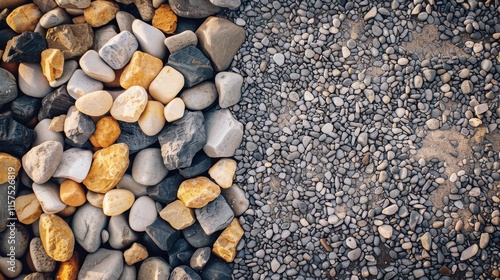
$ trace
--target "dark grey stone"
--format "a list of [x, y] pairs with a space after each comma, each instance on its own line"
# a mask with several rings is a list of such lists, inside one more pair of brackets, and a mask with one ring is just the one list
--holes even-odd
[[24, 95], [17, 98], [12, 102], [10, 106], [13, 118], [17, 121], [23, 124], [27, 123], [31, 120], [36, 117], [41, 107], [42, 101], [40, 98], [36, 98]]
[[205, 206], [201, 208], [195, 209], [196, 217], [201, 226], [206, 234], [210, 235], [217, 231], [225, 229], [231, 222], [234, 218], [234, 214], [232, 210], [225, 200], [223, 196], [219, 195], [216, 199], [209, 203]]
[[169, 258], [169, 263], [172, 267], [176, 267], [182, 265], [188, 265], [191, 258], [194, 252], [194, 249], [185, 239], [179, 238], [168, 252]]
[[0, 152], [5, 152], [13, 155], [19, 157], [23, 156], [30, 148], [31, 143], [34, 140], [35, 134], [33, 130], [22, 125], [16, 121], [9, 115], [0, 115]]
[[185, 179], [179, 174], [175, 174], [165, 178], [157, 185], [148, 187], [147, 190], [148, 195], [154, 200], [161, 203], [169, 203], [177, 199], [177, 192], [180, 185]]
[[74, 105], [75, 101], [67, 92], [65, 84], [54, 91], [50, 93], [42, 99], [42, 107], [38, 114], [38, 121], [42, 120], [46, 118], [52, 118], [67, 113], [70, 107]]
[[26, 31], [19, 35], [14, 37], [8, 41], [2, 58], [6, 62], [23, 62], [36, 63], [40, 62], [41, 58], [41, 52], [47, 48], [47, 44], [45, 40], [41, 34], [37, 32]]
[[64, 125], [64, 132], [66, 137], [73, 142], [76, 146], [80, 145], [84, 145], [88, 140], [95, 130], [95, 124], [92, 119], [88, 116], [80, 112], [74, 106], [69, 109], [67, 113], [66, 118]]
[[191, 163], [191, 166], [181, 169], [179, 169], [179, 174], [186, 178], [186, 179], [195, 177], [209, 170], [212, 165], [212, 159], [206, 155], [203, 151], [201, 151], [195, 155]]
[[0, 105], [8, 103], [14, 100], [18, 95], [18, 90], [16, 80], [14, 76], [8, 71], [2, 68], [0, 68]]
[[10, 29], [2, 29], [4, 30], [0, 30], [0, 49], [5, 50], [5, 48], [7, 44], [7, 42], [19, 34]]
[[185, 229], [184, 228], [183, 233], [184, 237], [192, 247], [198, 248], [210, 246], [214, 243], [218, 236], [217, 234], [207, 235], [204, 231], [201, 226], [197, 221], [196, 223]]
[[170, 7], [171, 7], [175, 14], [181, 17], [190, 18], [205, 18], [212, 15], [219, 13], [222, 9], [214, 5], [208, 0], [169, 0], [168, 2]]
[[210, 61], [199, 49], [194, 46], [189, 46], [170, 55], [168, 59], [168, 64], [180, 72], [184, 76], [185, 80], [185, 87], [189, 88], [204, 81], [214, 77], [215, 74]]
[[160, 218], [157, 218], [154, 223], [147, 227], [146, 228], [146, 232], [147, 234], [159, 248], [165, 251], [169, 251], [180, 237], [182, 232], [176, 230], [170, 226], [167, 222]]
[[176, 267], [172, 272], [170, 276], [170, 280], [202, 280], [202, 278], [193, 270], [190, 267], [183, 265], [182, 266]]
[[0, 233], [0, 255], [5, 256], [11, 252], [10, 247], [13, 245], [9, 241], [12, 235], [15, 241], [14, 251], [16, 260], [24, 256], [28, 248], [30, 241], [30, 235], [29, 231], [25, 227], [25, 226], [18, 222], [11, 221], [7, 223], [7, 228], [4, 232]]
[[[10, 216], [11, 212], [9, 210], [9, 206], [7, 203], [3, 203], [1, 204], [0, 205], [0, 232], [4, 232], [7, 227], [7, 225], [9, 221], [7, 220]], [[7, 197], [9, 192], [9, 191], [13, 188], [9, 189], [10, 184], [7, 182], [3, 184], [0, 184], [0, 197]]]
[[128, 145], [129, 151], [131, 154], [139, 151], [151, 145], [157, 141], [157, 138], [154, 136], [149, 136], [144, 133], [139, 126], [137, 122], [131, 123], [124, 122], [118, 121], [121, 131], [119, 138], [117, 139], [117, 143], [124, 143]]
[[232, 278], [232, 269], [227, 263], [220, 259], [214, 256], [212, 256], [209, 261], [205, 266], [201, 274], [202, 279], [205, 280], [231, 280]]

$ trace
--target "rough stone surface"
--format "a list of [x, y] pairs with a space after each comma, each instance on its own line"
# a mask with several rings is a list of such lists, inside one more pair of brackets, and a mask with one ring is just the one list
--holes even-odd
[[63, 72], [64, 64], [64, 57], [61, 51], [57, 49], [47, 49], [41, 52], [41, 62], [42, 72], [49, 82], [52, 82], [61, 77]]
[[65, 59], [69, 59], [78, 57], [82, 55], [87, 51], [92, 48], [94, 44], [93, 40], [94, 34], [91, 25], [84, 23], [77, 24], [66, 24], [47, 29], [46, 39], [48, 47], [61, 50]]
[[216, 199], [210, 202], [204, 207], [195, 209], [196, 217], [201, 226], [206, 234], [210, 235], [219, 230], [225, 229], [232, 221], [234, 217], [234, 213], [233, 212], [223, 197], [224, 196], [218, 196]]
[[208, 172], [211, 178], [215, 180], [215, 181], [220, 187], [225, 189], [231, 187], [233, 183], [233, 179], [236, 171], [237, 164], [235, 160], [231, 159], [222, 159], [212, 166]]
[[41, 206], [39, 202], [34, 193], [29, 194], [17, 196], [15, 200], [15, 210], [17, 218], [21, 223], [26, 224], [31, 224], [38, 220], [43, 211]]
[[193, 178], [209, 170], [212, 165], [212, 159], [205, 154], [205, 153], [201, 151], [195, 155], [193, 159], [190, 167], [182, 168], [184, 169], [179, 169], [179, 174], [186, 178], [186, 179]]
[[63, 152], [62, 159], [59, 165], [53, 175], [53, 177], [70, 179], [76, 182], [81, 183], [85, 178], [89, 172], [92, 161], [92, 152], [87, 150], [76, 148], [70, 148]]
[[208, 0], [186, 0], [188, 1], [180, 0], [169, 0], [168, 2], [175, 14], [181, 17], [190, 18], [204, 18], [208, 16], [213, 15], [221, 11], [221, 8], [214, 5]]
[[207, 135], [207, 139], [206, 144], [203, 148], [204, 152], [209, 156], [214, 158], [227, 157], [233, 156], [236, 150], [240, 146], [243, 135], [243, 125], [235, 119], [231, 112], [227, 109], [223, 109], [219, 110], [214, 110], [205, 114], [205, 128]]
[[118, 121], [121, 133], [116, 141], [119, 143], [125, 143], [129, 147], [130, 153], [134, 153], [143, 149], [151, 145], [157, 141], [157, 137], [153, 136], [149, 136], [145, 134], [137, 123], [119, 122]]
[[124, 265], [122, 252], [115, 250], [111, 250], [102, 248], [94, 253], [87, 255], [78, 274], [78, 279], [85, 280], [97, 279], [110, 280], [115, 280], [119, 278], [123, 270]]
[[231, 223], [222, 233], [215, 242], [213, 246], [213, 253], [221, 258], [227, 262], [232, 262], [236, 255], [236, 247], [241, 238], [243, 237], [244, 231], [237, 219], [233, 219]]
[[110, 1], [92, 1], [88, 7], [84, 9], [84, 15], [85, 21], [93, 27], [98, 27], [102, 26], [106, 24], [115, 18], [116, 14], [119, 10], [119, 6], [115, 3]]
[[240, 101], [241, 97], [241, 90], [243, 83], [243, 77], [239, 74], [231, 72], [219, 72], [215, 78], [215, 85], [218, 93], [219, 103], [220, 108], [227, 108], [236, 104]]
[[56, 215], [43, 213], [40, 218], [39, 223], [39, 232], [43, 247], [49, 257], [56, 261], [62, 262], [67, 261], [72, 257], [75, 243], [74, 235], [71, 229], [63, 219]]
[[179, 199], [183, 202], [186, 207], [193, 208], [200, 208], [205, 207], [208, 203], [212, 201], [218, 197], [221, 191], [219, 186], [211, 181], [205, 177], [202, 176], [190, 179], [184, 181], [179, 187], [177, 195]]
[[0, 170], [5, 170], [8, 172], [3, 172], [0, 176], [0, 184], [3, 184], [8, 182], [12, 182], [12, 176], [17, 177], [19, 171], [21, 167], [21, 161], [17, 158], [9, 154], [0, 152]]
[[152, 25], [167, 34], [173, 34], [175, 31], [177, 27], [177, 16], [172, 10], [169, 5], [165, 4], [162, 4], [161, 6], [156, 9], [155, 14], [152, 21]]
[[[42, 102], [39, 98], [29, 97], [31, 96], [22, 95], [13, 100], [10, 105], [10, 109], [12, 113], [12, 117], [17, 121], [25, 124], [36, 117], [41, 107]], [[17, 86], [16, 91], [17, 93]]]
[[94, 133], [95, 129], [95, 125], [90, 117], [82, 113], [73, 105], [67, 112], [65, 121], [64, 122], [64, 133], [67, 138], [77, 145], [83, 145], [90, 137]]
[[54, 173], [62, 159], [63, 155], [63, 147], [60, 142], [54, 141], [47, 141], [34, 147], [29, 151], [22, 157], [22, 164], [24, 169], [28, 175], [35, 183], [40, 184], [47, 182]]
[[18, 33], [22, 33], [26, 31], [34, 31], [37, 24], [42, 15], [41, 11], [38, 8], [35, 4], [31, 3], [29, 4], [23, 5], [16, 8], [7, 16], [6, 21], [7, 25], [13, 30]]
[[176, 230], [170, 226], [167, 222], [160, 218], [157, 218], [153, 223], [146, 227], [145, 232], [161, 250], [165, 251], [169, 251], [177, 240], [180, 238], [181, 232]]
[[42, 120], [46, 118], [52, 118], [59, 115], [66, 114], [70, 108], [70, 107], [74, 105], [75, 100], [67, 93], [66, 86], [60, 86], [57, 90], [53, 91], [47, 95], [42, 99], [42, 107], [38, 114], [38, 119]]
[[146, 91], [143, 87], [136, 85], [129, 88], [115, 99], [111, 108], [110, 113], [116, 120], [126, 122], [137, 122], [140, 116], [146, 107], [148, 100], [148, 95]]
[[40, 61], [40, 56], [41, 52], [47, 48], [47, 44], [45, 40], [40, 33], [36, 32], [32, 32], [28, 31], [14, 37], [8, 41], [3, 54], [2, 58], [4, 62], [20, 62], [35, 63]]
[[59, 268], [56, 274], [56, 279], [65, 279], [63, 278], [72, 279], [77, 279], [78, 274], [80, 267], [80, 262], [79, 264], [80, 258], [78, 252], [74, 252], [72, 257], [68, 261], [62, 262], [60, 263]]
[[196, 221], [195, 219], [193, 210], [185, 206], [181, 200], [177, 200], [170, 203], [164, 208], [162, 210], [159, 214], [161, 218], [168, 222], [171, 226], [177, 230], [181, 230], [192, 225]]
[[163, 67], [163, 62], [158, 58], [149, 54], [140, 51], [136, 51], [132, 56], [130, 62], [124, 69], [120, 77], [120, 84], [122, 88], [128, 89], [134, 86], [140, 86], [147, 89]]
[[117, 35], [112, 38], [99, 50], [99, 54], [102, 59], [112, 68], [116, 70], [120, 69], [126, 66], [132, 57], [132, 56], [137, 49], [139, 45], [137, 40], [133, 34], [129, 31], [126, 30], [121, 32]]
[[124, 257], [125, 263], [128, 265], [132, 265], [148, 258], [148, 254], [147, 250], [144, 246], [139, 243], [133, 243], [131, 247], [129, 249], [125, 250], [123, 255]]
[[53, 259], [48, 256], [43, 247], [42, 242], [37, 236], [30, 241], [30, 246], [29, 251], [32, 262], [34, 267], [37, 272], [45, 272], [49, 273], [55, 270], [56, 263]]
[[100, 148], [105, 148], [110, 146], [115, 143], [120, 135], [121, 131], [120, 127], [118, 123], [112, 116], [107, 116], [97, 121], [95, 131], [89, 139], [93, 146]]
[[35, 136], [34, 131], [22, 125], [9, 116], [0, 115], [0, 152], [5, 152], [19, 157], [25, 155], [30, 148], [30, 143], [34, 140]]
[[176, 52], [171, 54], [168, 58], [168, 64], [172, 67], [178, 71], [184, 76], [185, 86], [189, 88], [204, 81], [213, 77], [214, 75], [214, 71], [212, 67], [209, 59], [198, 49], [194, 46], [191, 45]]
[[185, 179], [179, 174], [175, 174], [165, 178], [158, 184], [154, 186], [147, 187], [147, 194], [154, 200], [161, 203], [169, 203], [177, 199], [177, 195], [178, 189], [180, 185]]

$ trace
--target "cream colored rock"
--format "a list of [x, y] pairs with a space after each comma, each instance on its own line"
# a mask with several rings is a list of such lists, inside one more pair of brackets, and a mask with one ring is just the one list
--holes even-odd
[[113, 104], [113, 98], [109, 92], [102, 90], [98, 90], [100, 91], [95, 91], [82, 96], [77, 99], [75, 103], [76, 108], [81, 112], [86, 115], [96, 117], [104, 115], [109, 112]]
[[151, 83], [149, 87], [149, 92], [152, 98], [164, 104], [168, 104], [172, 99], [174, 99], [184, 86], [184, 76], [177, 70], [170, 66], [165, 66]]
[[43, 213], [40, 218], [39, 227], [40, 238], [43, 246], [48, 256], [57, 261], [61, 262], [68, 261], [72, 257], [74, 249], [75, 241], [73, 233], [70, 227], [63, 219], [56, 215], [52, 214], [47, 214]]
[[61, 77], [64, 69], [64, 62], [65, 62], [63, 54], [60, 49], [47, 49], [41, 52], [41, 66], [43, 74], [49, 82], [53, 82], [57, 79]]
[[116, 17], [116, 13], [120, 10], [119, 5], [115, 3], [110, 1], [92, 1], [90, 6], [84, 9], [84, 15], [85, 21], [93, 27], [99, 27], [105, 25]]
[[177, 230], [181, 230], [186, 228], [194, 224], [196, 220], [194, 214], [193, 210], [185, 206], [183, 202], [177, 199], [176, 201], [169, 203], [159, 214], [161, 218], [168, 222], [171, 226]]
[[57, 116], [53, 118], [50, 122], [49, 129], [55, 132], [64, 132], [64, 122], [66, 118], [66, 116], [64, 113], [63, 115]]
[[0, 172], [0, 184], [3, 184], [7, 182], [16, 178], [21, 167], [21, 161], [15, 157], [11, 155], [6, 153], [0, 152], [0, 170], [4, 170], [4, 172]]
[[103, 211], [105, 215], [110, 216], [114, 216], [119, 215], [131, 208], [135, 200], [135, 196], [131, 191], [124, 189], [113, 189], [109, 191], [104, 195], [103, 206]]
[[148, 102], [148, 95], [146, 91], [143, 87], [139, 86], [132, 86], [125, 91], [116, 98], [114, 102], [110, 111], [111, 115], [117, 120], [127, 122], [136, 122], [145, 109]]
[[34, 147], [25, 154], [22, 158], [22, 164], [24, 169], [28, 175], [34, 182], [38, 184], [42, 184], [48, 181], [54, 173], [62, 159], [63, 155], [63, 147], [60, 143], [56, 141], [50, 140], [51, 141], [46, 141]]
[[130, 248], [126, 250], [125, 251], [123, 255], [125, 261], [127, 265], [132, 265], [148, 258], [148, 252], [146, 248], [142, 245], [139, 243], [134, 242]]
[[147, 89], [158, 74], [161, 71], [163, 64], [162, 60], [149, 54], [140, 51], [136, 51], [132, 56], [129, 64], [124, 68], [123, 72], [120, 77], [120, 83], [121, 87], [127, 89], [133, 86], [137, 85]]
[[234, 218], [230, 225], [224, 230], [214, 243], [213, 248], [213, 253], [223, 259], [227, 262], [232, 262], [236, 255], [236, 247], [241, 239], [244, 233], [244, 231], [236, 218]]
[[91, 191], [87, 191], [86, 198], [89, 203], [93, 206], [100, 208], [103, 208], [104, 194], [100, 193], [93, 192]]
[[237, 164], [235, 160], [227, 158], [220, 160], [209, 169], [209, 174], [221, 188], [229, 188], [232, 186]]
[[202, 208], [210, 202], [214, 200], [220, 194], [221, 190], [219, 186], [206, 177], [201, 176], [196, 178], [188, 179], [181, 183], [178, 190], [177, 197], [183, 202], [186, 207], [193, 208]]
[[469, 124], [473, 127], [477, 127], [481, 125], [482, 123], [481, 119], [477, 118], [472, 118], [469, 120]]
[[184, 116], [185, 109], [185, 105], [182, 99], [178, 97], [176, 97], [167, 104], [164, 109], [164, 116], [167, 122], [173, 122], [180, 119]]
[[42, 17], [42, 13], [35, 4], [31, 3], [29, 4], [23, 5], [16, 8], [7, 16], [6, 21], [8, 26], [13, 30], [18, 33], [22, 33], [26, 31], [34, 31], [40, 18]]
[[139, 118], [138, 123], [141, 129], [145, 134], [149, 136], [153, 136], [159, 133], [163, 128], [166, 122], [164, 114], [164, 106], [161, 102], [155, 101], [148, 101], [145, 109]]
[[26, 224], [31, 224], [38, 220], [43, 211], [41, 206], [39, 202], [34, 193], [18, 196], [15, 200], [15, 210], [17, 218], [21, 223]]

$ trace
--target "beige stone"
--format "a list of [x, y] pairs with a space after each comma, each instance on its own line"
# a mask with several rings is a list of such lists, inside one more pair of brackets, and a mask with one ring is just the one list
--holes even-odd
[[473, 127], [477, 127], [481, 125], [482, 123], [481, 119], [477, 118], [472, 118], [469, 120], [469, 124]]
[[185, 109], [185, 105], [182, 99], [178, 97], [176, 97], [167, 104], [164, 109], [164, 116], [167, 122], [173, 122], [183, 117], [184, 115]]
[[124, 259], [127, 265], [132, 265], [148, 258], [148, 252], [146, 248], [142, 245], [140, 243], [134, 242], [130, 248], [128, 249], [123, 253]]
[[105, 148], [111, 146], [118, 138], [121, 132], [118, 122], [114, 118], [110, 116], [106, 116], [98, 121], [96, 124], [96, 128], [93, 135], [89, 139], [93, 146], [99, 148]]
[[145, 134], [149, 136], [153, 136], [159, 133], [163, 128], [166, 122], [164, 114], [164, 106], [161, 102], [155, 101], [148, 101], [145, 109], [139, 118], [138, 123], [141, 129]]
[[66, 118], [66, 116], [64, 113], [63, 115], [57, 116], [52, 119], [49, 126], [49, 129], [55, 132], [64, 132], [64, 122]]
[[184, 86], [184, 76], [177, 70], [170, 66], [165, 66], [156, 77], [150, 85], [149, 92], [152, 98], [156, 100], [161, 102], [166, 105], [177, 96]]
[[0, 170], [2, 170], [2, 172], [0, 172], [0, 184], [3, 184], [10, 181], [10, 180], [14, 180], [16, 178], [21, 167], [21, 161], [15, 157], [11, 155], [6, 153], [0, 152]]
[[117, 120], [127, 122], [137, 122], [140, 116], [146, 108], [148, 101], [148, 95], [145, 89], [141, 86], [133, 86], [129, 88], [115, 99], [110, 112], [113, 117]]
[[109, 191], [104, 195], [103, 206], [103, 211], [105, 215], [110, 216], [116, 216], [121, 214], [131, 208], [135, 200], [135, 196], [131, 191], [124, 189], [113, 189]]
[[151, 55], [140, 51], [136, 51], [132, 56], [129, 64], [125, 68], [120, 78], [120, 84], [123, 88], [127, 89], [133, 86], [137, 85], [141, 86], [146, 89], [150, 86], [151, 83], [155, 78], [161, 70], [163, 66], [162, 60]]
[[220, 160], [209, 169], [209, 174], [212, 179], [214, 179], [217, 184], [222, 188], [228, 188], [232, 186], [237, 164], [235, 160], [226, 158]]
[[64, 64], [64, 57], [62, 52], [58, 49], [47, 49], [41, 52], [41, 66], [43, 74], [50, 83], [61, 77], [63, 72]]
[[91, 191], [87, 191], [86, 196], [87, 201], [92, 205], [98, 208], [103, 208], [104, 194], [100, 193], [93, 192]]
[[39, 202], [34, 193], [18, 196], [15, 200], [15, 210], [17, 218], [21, 223], [26, 224], [31, 224], [37, 220], [38, 220], [43, 211], [41, 206]]
[[72, 256], [70, 260], [61, 263], [55, 277], [56, 280], [76, 280], [78, 276], [78, 273], [80, 269], [79, 264], [79, 254], [75, 251]]
[[88, 23], [84, 23], [79, 24], [66, 24], [47, 29], [46, 40], [49, 48], [61, 49], [65, 59], [69, 59], [81, 56], [87, 51], [92, 48], [94, 44], [93, 39], [94, 36], [92, 28]]
[[74, 236], [72, 231], [68, 224], [60, 217], [54, 214], [47, 214], [43, 213], [40, 217], [39, 228], [40, 238], [44, 248], [48, 256], [57, 261], [62, 262], [70, 260], [73, 254], [75, 242]]
[[186, 207], [193, 208], [202, 208], [210, 202], [214, 200], [219, 195], [221, 191], [219, 186], [206, 177], [201, 176], [199, 177], [193, 178], [186, 180], [182, 182], [178, 190], [177, 197], [183, 202]]
[[98, 151], [93, 156], [93, 161], [89, 172], [83, 183], [91, 191], [99, 193], [105, 193], [116, 186], [129, 166], [129, 150], [127, 145], [123, 143], [115, 144]]
[[182, 201], [177, 200], [168, 204], [159, 214], [161, 218], [168, 222], [171, 226], [177, 230], [181, 230], [186, 228], [194, 224], [196, 220], [194, 215], [193, 210], [185, 206]]
[[155, 12], [152, 22], [153, 26], [159, 29], [167, 34], [173, 34], [175, 31], [177, 27], [177, 16], [172, 10], [168, 4], [162, 4]]
[[59, 190], [60, 194], [60, 198], [63, 203], [70, 206], [79, 206], [83, 205], [86, 201], [86, 196], [84, 188], [78, 183], [72, 180], [68, 179], [63, 181], [60, 185], [60, 189]]
[[116, 17], [116, 13], [120, 10], [118, 4], [109, 1], [105, 1], [101, 0], [102, 1], [95, 1], [91, 2], [90, 6], [84, 9], [84, 15], [85, 21], [93, 27], [99, 27], [104, 25], [108, 23]]
[[224, 230], [214, 243], [212, 252], [227, 262], [232, 262], [236, 255], [236, 247], [238, 243], [241, 239], [244, 233], [243, 229], [236, 218], [234, 218], [230, 225]]
[[16, 8], [7, 16], [6, 21], [8, 26], [13, 30], [18, 33], [22, 33], [26, 31], [34, 31], [39, 20], [42, 16], [41, 12], [35, 4], [31, 3], [29, 4], [23, 5]]
[[96, 117], [104, 115], [109, 112], [113, 104], [113, 99], [110, 93], [103, 90], [98, 90], [100, 91], [95, 91], [84, 95], [78, 98], [75, 103], [76, 108], [81, 112], [86, 115]]

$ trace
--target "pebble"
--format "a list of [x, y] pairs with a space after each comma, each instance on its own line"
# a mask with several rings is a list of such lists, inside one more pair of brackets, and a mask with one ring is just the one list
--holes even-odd
[[152, 25], [167, 34], [173, 34], [175, 31], [177, 27], [177, 20], [178, 22], [177, 16], [172, 10], [169, 5], [165, 4], [161, 4], [156, 10], [154, 16], [152, 20]]
[[167, 205], [165, 208], [163, 208], [159, 214], [161, 218], [168, 222], [173, 228], [177, 230], [181, 230], [186, 228], [194, 224], [196, 220], [194, 216], [194, 211], [191, 209], [185, 206], [183, 202], [179, 200], [175, 200]]
[[119, 7], [117, 3], [106, 1], [92, 1], [88, 7], [84, 9], [84, 15], [85, 21], [93, 27], [98, 27], [102, 26], [106, 24], [115, 18], [116, 14], [119, 10]]
[[180, 119], [184, 116], [185, 109], [185, 105], [183, 99], [177, 97], [173, 99], [165, 106], [164, 111], [164, 116], [167, 122], [172, 122], [176, 121]]
[[244, 213], [246, 212], [249, 207], [250, 203], [248, 199], [246, 198], [245, 193], [241, 188], [236, 185], [232, 185], [232, 186], [226, 189], [222, 189], [222, 194], [225, 199], [233, 211], [235, 216], [240, 216]]
[[56, 170], [53, 175], [53, 177], [60, 178], [70, 179], [78, 183], [80, 183], [85, 179], [89, 172], [92, 161], [92, 152], [87, 150], [76, 148], [71, 148], [64, 151], [62, 155], [62, 158]]
[[61, 51], [57, 49], [47, 49], [41, 52], [41, 62], [42, 72], [49, 82], [53, 82], [57, 79], [61, 77], [64, 67], [64, 57]]
[[241, 89], [243, 85], [243, 77], [239, 74], [231, 72], [219, 72], [215, 77], [215, 84], [217, 91], [218, 95], [219, 105], [222, 108], [227, 108], [236, 104], [240, 101], [241, 95]]
[[170, 66], [164, 66], [160, 71], [151, 83], [149, 87], [149, 92], [152, 98], [156, 100], [161, 102], [166, 105], [167, 104], [174, 99], [184, 86], [184, 77], [181, 73]]
[[236, 171], [237, 164], [235, 160], [231, 159], [221, 159], [210, 168], [208, 172], [210, 176], [221, 188], [226, 189], [231, 187], [233, 183], [233, 179]]
[[120, 127], [118, 123], [112, 116], [107, 116], [100, 119], [96, 124], [94, 133], [90, 136], [89, 140], [94, 147], [101, 148], [106, 148], [114, 144], [120, 135], [121, 131]]
[[209, 59], [196, 47], [191, 45], [171, 54], [168, 58], [168, 65], [172, 67], [182, 74], [184, 78], [184, 87], [190, 88], [214, 76], [214, 70]]
[[66, 87], [68, 94], [76, 100], [86, 94], [97, 91], [101, 91], [104, 87], [103, 83], [99, 81], [93, 79], [86, 75], [84, 71], [80, 69], [76, 69], [73, 74], [69, 80]]
[[134, 242], [132, 245], [129, 249], [125, 250], [123, 254], [125, 262], [128, 265], [132, 265], [148, 258], [148, 254], [147, 250], [144, 246], [139, 243]]
[[207, 235], [210, 235], [217, 231], [224, 229], [231, 224], [234, 217], [233, 212], [222, 196], [219, 196], [201, 208], [196, 208], [195, 210], [196, 218]]
[[204, 152], [210, 157], [214, 158], [229, 157], [233, 156], [236, 150], [240, 145], [243, 134], [243, 125], [235, 119], [231, 112], [227, 109], [223, 109], [219, 110], [215, 110], [210, 112], [205, 115], [205, 126], [207, 137], [206, 145], [203, 148]]
[[164, 114], [164, 106], [161, 102], [155, 101], [148, 101], [146, 106], [144, 110], [139, 118], [138, 123], [141, 129], [146, 135], [150, 136], [154, 136], [158, 134], [163, 128], [166, 122], [166, 118]]
[[112, 82], [115, 78], [115, 73], [111, 67], [106, 64], [95, 50], [89, 50], [79, 59], [79, 64], [84, 73], [91, 78], [105, 83]]
[[180, 97], [184, 103], [186, 108], [190, 110], [194, 110], [197, 111], [205, 109], [209, 107], [213, 103], [214, 103], [217, 98], [218, 93], [215, 84], [212, 82], [206, 81], [208, 82], [203, 82], [195, 86], [185, 90], [180, 94]]
[[462, 251], [462, 252], [460, 256], [460, 260], [463, 261], [467, 260], [473, 257], [477, 254], [479, 250], [479, 246], [477, 244], [473, 244], [473, 245], [469, 247]]
[[237, 253], [236, 248], [238, 243], [244, 235], [244, 231], [237, 219], [233, 219], [227, 228], [223, 230], [221, 234], [214, 243], [212, 251], [216, 255], [227, 262], [232, 262], [236, 256]]
[[20, 63], [18, 70], [18, 76], [19, 88], [21, 92], [29, 96], [39, 98], [43, 98], [53, 90], [48, 81], [44, 75], [40, 64], [30, 63]]
[[17, 218], [20, 222], [27, 225], [33, 223], [38, 220], [43, 211], [41, 206], [36, 196], [33, 192], [29, 194], [21, 195], [16, 197], [15, 202], [15, 210]]
[[132, 174], [134, 181], [145, 186], [150, 186], [155, 185], [161, 182], [168, 174], [168, 170], [163, 163], [163, 159], [159, 148], [147, 148], [137, 153], [132, 166]]
[[217, 198], [221, 191], [219, 186], [206, 177], [201, 176], [199, 177], [186, 180], [180, 184], [177, 194], [177, 197], [183, 202], [186, 207], [193, 208], [201, 208], [205, 206], [210, 202]]
[[137, 276], [137, 280], [155, 279], [153, 278], [162, 279], [169, 279], [171, 272], [171, 267], [163, 258], [159, 257], [150, 257], [143, 261], [140, 266]]
[[[97, 278], [109, 280], [114, 279], [118, 279], [122, 273], [124, 265], [123, 256], [122, 252], [116, 250], [112, 250], [101, 248], [95, 252], [87, 255], [84, 261], [78, 274], [78, 279], [82, 279], [88, 280]], [[113, 268], [111, 270], [108, 268]]]
[[129, 224], [132, 229], [137, 232], [144, 232], [148, 226], [152, 224], [157, 218], [157, 213], [155, 203], [152, 199], [146, 196], [143, 196], [136, 199], [130, 210], [129, 215]]
[[164, 40], [164, 44], [165, 44], [170, 53], [174, 53], [186, 47], [191, 46], [196, 46], [198, 43], [198, 39], [196, 35], [193, 31], [189, 30], [187, 30], [182, 32], [168, 37]]
[[126, 66], [139, 46], [139, 44], [135, 36], [129, 31], [125, 30], [120, 32], [120, 33], [112, 38], [103, 46], [98, 50], [100, 56], [111, 68], [116, 70], [121, 69]]
[[140, 116], [145, 109], [148, 103], [148, 95], [146, 91], [143, 87], [136, 85], [138, 86], [132, 86], [129, 88], [115, 99], [111, 108], [110, 113], [116, 120], [126, 122], [137, 122]]
[[135, 199], [134, 195], [131, 191], [124, 189], [113, 189], [109, 191], [104, 195], [102, 210], [103, 208], [103, 213], [107, 216], [117, 216], [130, 209], [134, 203]]
[[18, 94], [17, 86], [15, 77], [9, 72], [6, 70], [2, 68], [0, 68], [0, 104], [6, 104], [12, 101], [17, 98]]
[[101, 236], [101, 232], [105, 227], [109, 219], [104, 214], [102, 209], [87, 203], [82, 206], [78, 208], [74, 215], [71, 227], [73, 231], [75, 239], [80, 246], [86, 251], [90, 253], [96, 252], [100, 247], [102, 243]]
[[56, 266], [56, 262], [48, 256], [43, 247], [41, 239], [35, 236], [30, 242], [29, 251], [30, 257], [34, 267], [37, 272], [49, 273], [54, 271]]
[[48, 256], [52, 259], [59, 262], [68, 261], [73, 255], [75, 240], [72, 230], [64, 220], [57, 215], [44, 213], [40, 216], [39, 223], [40, 238], [44, 249]]
[[137, 39], [141, 48], [144, 52], [149, 54], [161, 60], [165, 57], [166, 53], [164, 42], [166, 38], [162, 31], [148, 24], [143, 21], [137, 19], [132, 22], [132, 30], [134, 35]]
[[40, 19], [39, 22], [41, 26], [48, 29], [49, 28], [64, 24], [70, 23], [71, 19], [71, 17], [67, 14], [65, 10], [59, 7], [58, 7], [46, 12]]
[[32, 146], [37, 146], [47, 141], [54, 141], [58, 142], [62, 145], [64, 145], [64, 138], [62, 133], [56, 132], [55, 132], [50, 129], [51, 119], [46, 119], [42, 120], [35, 126], [34, 131], [36, 136], [33, 142], [32, 141]]
[[60, 185], [59, 194], [61, 201], [65, 204], [69, 206], [77, 207], [83, 205], [86, 201], [86, 196], [85, 191], [81, 185], [81, 184], [71, 180], [64, 180]]
[[139, 238], [139, 235], [133, 230], [130, 227], [127, 220], [126, 214], [119, 215], [110, 217], [109, 222], [107, 226], [107, 230], [109, 233], [109, 240], [108, 242], [111, 247], [115, 249], [123, 249], [129, 246]]
[[386, 239], [391, 239], [391, 238], [393, 234], [393, 230], [392, 226], [388, 225], [382, 225], [378, 227], [378, 231], [380, 235]]
[[63, 155], [63, 149], [62, 144], [56, 141], [50, 140], [42, 143], [34, 147], [27, 152], [22, 158], [22, 163], [23, 167], [27, 174], [35, 183], [40, 184], [47, 182], [54, 173], [62, 159]]
[[41, 11], [38, 8], [35, 4], [31, 3], [24, 5], [20, 6], [12, 10], [6, 18], [6, 22], [9, 27], [17, 33], [22, 33], [28, 31], [34, 31], [37, 24], [42, 15]]

